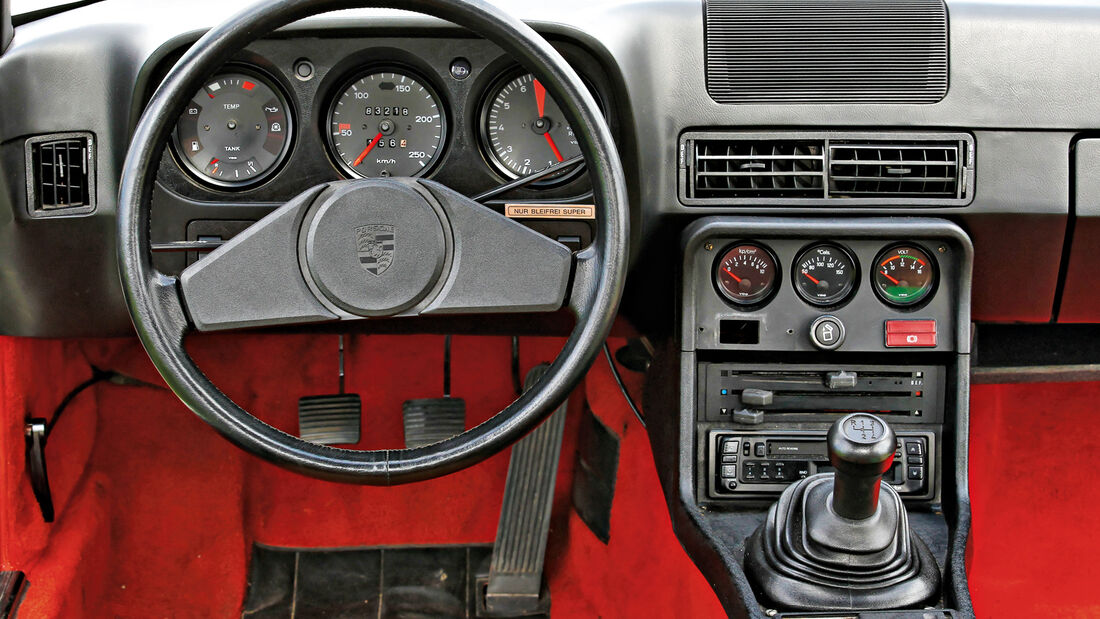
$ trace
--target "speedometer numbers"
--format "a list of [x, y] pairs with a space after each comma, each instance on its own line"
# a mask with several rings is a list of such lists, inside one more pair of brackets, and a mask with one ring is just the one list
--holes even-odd
[[175, 152], [188, 170], [204, 183], [229, 188], [240, 188], [260, 182], [276, 170], [289, 151], [293, 126], [285, 98], [275, 84], [257, 73], [236, 71], [221, 74], [207, 82], [186, 106], [178, 121], [173, 137]]
[[329, 114], [329, 143], [335, 158], [344, 172], [357, 177], [420, 176], [429, 170], [443, 147], [446, 136], [446, 119], [440, 98], [425, 81], [406, 72], [385, 70], [368, 73], [349, 82], [332, 103]]
[[[540, 82], [528, 73], [498, 83], [484, 103], [482, 113], [482, 128], [483, 146], [489, 160], [498, 171], [508, 178], [520, 178], [540, 171], [581, 154], [579, 143], [559, 107]], [[539, 183], [561, 182], [577, 173], [581, 166], [552, 175]]]

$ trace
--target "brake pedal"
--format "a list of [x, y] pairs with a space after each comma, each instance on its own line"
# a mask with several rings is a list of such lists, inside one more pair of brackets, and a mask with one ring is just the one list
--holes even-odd
[[359, 394], [345, 394], [344, 338], [341, 334], [338, 341], [339, 359], [338, 367], [339, 381], [339, 394], [306, 396], [299, 399], [298, 407], [299, 423], [299, 435], [303, 440], [321, 445], [354, 444], [359, 443], [361, 432], [361, 399]]
[[451, 367], [451, 335], [446, 335], [444, 344], [443, 397], [408, 400], [403, 405], [404, 428], [406, 448], [414, 448], [437, 443], [462, 433], [465, 429], [465, 418], [466, 408], [464, 399], [450, 397]]

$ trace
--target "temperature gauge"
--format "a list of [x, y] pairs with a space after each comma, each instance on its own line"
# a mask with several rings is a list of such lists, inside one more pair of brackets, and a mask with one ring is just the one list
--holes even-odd
[[935, 288], [937, 277], [936, 265], [928, 253], [915, 245], [898, 245], [887, 249], [879, 254], [875, 261], [875, 271], [873, 275], [873, 283], [875, 291], [881, 299], [890, 304], [898, 306], [912, 306], [926, 299]]
[[775, 291], [778, 278], [778, 263], [771, 251], [761, 245], [745, 243], [730, 247], [722, 256], [716, 266], [715, 273], [715, 282], [723, 296], [734, 303], [741, 305], [753, 305], [763, 302]]
[[856, 262], [846, 250], [836, 244], [819, 244], [807, 248], [797, 258], [793, 275], [795, 289], [802, 298], [813, 305], [824, 306], [836, 305], [847, 299], [854, 289], [858, 278]]

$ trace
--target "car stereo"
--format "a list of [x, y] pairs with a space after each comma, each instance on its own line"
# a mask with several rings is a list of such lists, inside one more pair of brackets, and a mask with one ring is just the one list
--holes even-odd
[[[834, 468], [828, 460], [825, 431], [766, 431], [714, 430], [709, 433], [707, 443], [708, 493], [711, 498], [768, 497], [780, 494], [790, 483], [814, 474], [832, 472]], [[935, 436], [932, 432], [914, 431], [897, 431], [897, 445], [892, 466], [883, 474], [883, 480], [892, 485], [903, 498], [930, 498], [934, 487]]]

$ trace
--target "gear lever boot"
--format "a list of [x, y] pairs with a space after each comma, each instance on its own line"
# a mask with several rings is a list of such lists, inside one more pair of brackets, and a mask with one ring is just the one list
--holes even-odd
[[837, 472], [809, 477], [787, 488], [770, 510], [765, 521], [748, 540], [745, 561], [746, 572], [760, 596], [779, 608], [803, 610], [843, 610], [908, 608], [926, 605], [939, 591], [940, 575], [936, 562], [924, 543], [909, 529], [908, 514], [896, 490], [880, 481], [883, 473], [890, 468], [896, 446], [896, 436], [884, 420], [869, 414], [855, 413], [838, 420], [829, 431], [827, 441], [829, 457]]

